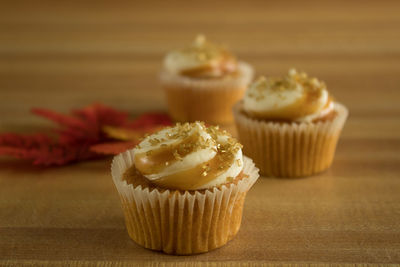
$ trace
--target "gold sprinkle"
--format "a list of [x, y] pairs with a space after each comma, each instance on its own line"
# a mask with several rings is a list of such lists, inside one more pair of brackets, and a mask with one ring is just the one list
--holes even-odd
[[206, 40], [205, 36], [202, 34], [198, 34], [195, 39], [195, 45], [200, 46], [204, 44]]
[[149, 139], [149, 143], [153, 146], [158, 144], [159, 142], [160, 141], [156, 138], [151, 138], [153, 139]]
[[[206, 148], [211, 149], [216, 152], [217, 159], [220, 163], [213, 170], [209, 164], [205, 164], [201, 166], [201, 175], [204, 176], [210, 175], [210, 171], [215, 171], [219, 172], [232, 166], [232, 164], [243, 165], [243, 162], [239, 160], [235, 160], [235, 156], [241, 146], [227, 131], [221, 130], [215, 126], [205, 127], [203, 123], [200, 123], [201, 126], [210, 134], [211, 138], [206, 138], [202, 136], [199, 128], [199, 124], [192, 123], [182, 123], [184, 124], [179, 124], [168, 133], [165, 134], [166, 138], [176, 138], [182, 140], [172, 152], [175, 160], [183, 160], [182, 157], [187, 154], [197, 150]], [[173, 147], [164, 143], [166, 139], [152, 136], [147, 140], [150, 144], [158, 144], [162, 147]], [[149, 157], [154, 151], [150, 150], [145, 153]], [[165, 166], [170, 166], [171, 161], [164, 162]], [[222, 140], [220, 136], [225, 136]], [[221, 143], [217, 141], [221, 140]], [[189, 137], [191, 142], [189, 142]]]
[[197, 59], [200, 61], [205, 61], [207, 59], [207, 55], [204, 53], [200, 53], [197, 55]]
[[264, 95], [260, 95], [255, 98], [257, 102], [258, 101], [264, 99]]
[[174, 150], [173, 155], [175, 158], [175, 159], [179, 160], [183, 160], [181, 156], [180, 155], [177, 150]]

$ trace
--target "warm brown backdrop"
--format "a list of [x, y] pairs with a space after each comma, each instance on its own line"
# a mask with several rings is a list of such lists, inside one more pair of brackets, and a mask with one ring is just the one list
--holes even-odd
[[145, 250], [130, 241], [125, 230], [118, 198], [109, 174], [109, 160], [99, 161], [43, 170], [5, 159], [0, 160], [0, 264], [74, 264], [149, 263], [182, 261], [182, 266], [196, 261], [222, 264], [237, 261], [243, 264], [272, 263], [400, 263], [400, 92], [400, 1], [285, 1], [215, 2], [197, 1], [192, 3], [139, 1], [135, 3], [126, 2], [38, 1], [2, 1], [0, 8], [0, 131], [32, 131], [49, 126], [28, 114], [30, 107], [39, 106], [65, 111], [97, 101], [129, 110], [133, 115], [148, 110], [164, 110], [165, 104], [157, 80], [157, 74], [163, 54], [170, 49], [188, 43], [198, 33], [204, 33], [211, 39], [228, 44], [237, 55], [254, 65], [259, 74], [280, 75], [292, 66], [305, 71], [326, 81], [332, 93], [350, 109], [350, 117], [343, 133], [332, 169], [323, 174], [305, 179], [260, 179], [247, 198], [242, 228], [237, 237], [225, 247], [207, 254], [190, 257], [173, 257]]

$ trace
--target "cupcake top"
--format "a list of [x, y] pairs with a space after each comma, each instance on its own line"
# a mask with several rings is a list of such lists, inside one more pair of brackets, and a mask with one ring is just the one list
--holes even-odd
[[147, 137], [139, 144], [134, 149], [134, 163], [137, 170], [152, 183], [165, 188], [185, 190], [196, 190], [209, 188], [230, 182], [240, 174], [243, 168], [243, 162], [241, 145], [225, 131], [218, 130], [218, 127], [205, 127], [204, 123], [196, 122], [194, 123], [176, 124], [176, 126], [166, 128], [154, 134]]
[[291, 69], [286, 76], [278, 78], [269, 78], [261, 77], [252, 84], [246, 92], [243, 102], [243, 108], [246, 113], [255, 118], [271, 120], [278, 120], [302, 122], [309, 122], [328, 115], [333, 109], [334, 103], [327, 90], [325, 83], [315, 78], [308, 77], [306, 73], [302, 72], [298, 72], [294, 69]]
[[203, 35], [199, 35], [192, 44], [184, 48], [171, 51], [167, 54], [164, 60], [164, 67], [169, 73], [196, 78], [220, 78], [228, 75], [233, 74], [237, 71], [238, 65], [236, 58], [222, 46], [207, 41]]

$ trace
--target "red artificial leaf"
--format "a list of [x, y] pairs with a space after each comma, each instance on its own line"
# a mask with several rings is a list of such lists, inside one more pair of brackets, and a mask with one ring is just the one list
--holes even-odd
[[73, 110], [71, 115], [63, 115], [50, 110], [40, 109], [32, 109], [33, 113], [49, 119], [59, 124], [61, 127], [55, 130], [59, 135], [59, 142], [65, 144], [93, 144], [99, 142], [103, 139], [107, 138], [102, 131], [102, 126], [106, 125], [117, 126], [123, 126], [129, 123], [128, 114], [125, 112], [118, 111], [100, 104], [94, 104], [79, 110]]
[[123, 152], [136, 146], [138, 142], [130, 141], [119, 141], [121, 142], [116, 142], [102, 143], [94, 145], [90, 147], [90, 150], [99, 154], [112, 155], [116, 155]]
[[4, 133], [0, 135], [0, 146], [4, 146], [6, 145], [14, 147], [24, 147], [28, 148], [35, 147], [39, 144], [41, 144], [48, 145], [53, 143], [54, 142], [52, 138], [51, 138], [47, 135], [39, 133], [38, 134], [28, 135], [20, 135], [13, 133]]
[[57, 123], [61, 125], [62, 126], [71, 128], [84, 129], [86, 128], [86, 126], [83, 121], [82, 121], [78, 118], [68, 115], [61, 114], [50, 110], [38, 108], [32, 108], [31, 112], [37, 115], [44, 117]]
[[121, 126], [123, 126], [129, 123], [128, 113], [126, 112], [116, 110], [110, 107], [105, 106], [97, 103], [80, 110], [74, 110], [73, 113], [74, 114], [78, 116], [83, 118], [88, 117], [88, 114], [93, 113], [95, 113], [100, 125]]
[[147, 134], [151, 134], [156, 132], [162, 129], [164, 127], [162, 126], [149, 126], [146, 128], [141, 128], [135, 129], [118, 127], [106, 126], [103, 129], [104, 133], [109, 137], [113, 139], [121, 140], [126, 141], [138, 141], [142, 138]]
[[103, 126], [103, 131], [106, 135], [112, 139], [120, 140], [125, 141], [137, 141], [142, 137], [143, 137], [146, 132], [143, 132], [139, 130], [128, 129], [120, 127], [107, 126]]
[[96, 157], [97, 155], [84, 146], [69, 146], [60, 144], [44, 134], [24, 135], [19, 135], [11, 133], [0, 135], [0, 155], [7, 155], [22, 159], [27, 159], [32, 161], [36, 165], [62, 165], [80, 160], [84, 160]]
[[[116, 154], [124, 151], [134, 146], [139, 142], [139, 138], [146, 133], [151, 133], [163, 126], [169, 125], [172, 123], [167, 115], [160, 113], [150, 113], [144, 114], [132, 121], [129, 120], [128, 114], [100, 104], [93, 104], [82, 109], [74, 110], [67, 115], [45, 109], [32, 109], [33, 113], [53, 121], [60, 125], [54, 130], [57, 135], [57, 139], [53, 139], [45, 134], [24, 135], [12, 134], [0, 134], [0, 155], [6, 155], [30, 160], [37, 165], [62, 165], [74, 162], [96, 158], [103, 155]], [[126, 142], [115, 142], [119, 135], [128, 133], [133, 134], [134, 138], [130, 139], [128, 137]]]

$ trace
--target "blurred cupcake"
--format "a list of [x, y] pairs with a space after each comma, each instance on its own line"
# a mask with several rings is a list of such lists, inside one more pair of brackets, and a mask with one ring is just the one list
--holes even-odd
[[161, 78], [161, 82], [166, 94], [170, 116], [176, 121], [183, 122], [192, 122], [198, 120], [213, 124], [224, 124], [233, 122], [232, 108], [235, 103], [242, 98], [246, 88], [251, 81], [253, 76], [253, 69], [249, 64], [239, 61], [228, 51], [223, 47], [209, 42], [205, 40], [204, 36], [199, 35], [192, 44], [182, 49], [171, 51], [165, 56]]
[[332, 163], [337, 143], [348, 114], [347, 108], [334, 100], [328, 92], [324, 83], [315, 78], [309, 78], [305, 72], [299, 73], [292, 68], [286, 77], [280, 78], [266, 78], [262, 77], [252, 84], [246, 92], [244, 99], [236, 104], [234, 108], [234, 114], [240, 142], [244, 145], [244, 153], [252, 158], [264, 176], [293, 177], [308, 176], [326, 170]]
[[174, 127], [169, 127], [144, 139], [137, 147], [115, 157], [112, 166], [112, 176], [120, 196], [125, 216], [126, 225], [130, 236], [135, 242], [142, 246], [150, 249], [163, 251], [170, 254], [193, 254], [205, 252], [222, 246], [235, 236], [240, 226], [244, 201], [247, 192], [258, 178], [258, 170], [250, 159], [242, 156], [241, 146], [238, 142], [225, 132], [213, 127], [206, 128], [203, 123], [178, 124]]

